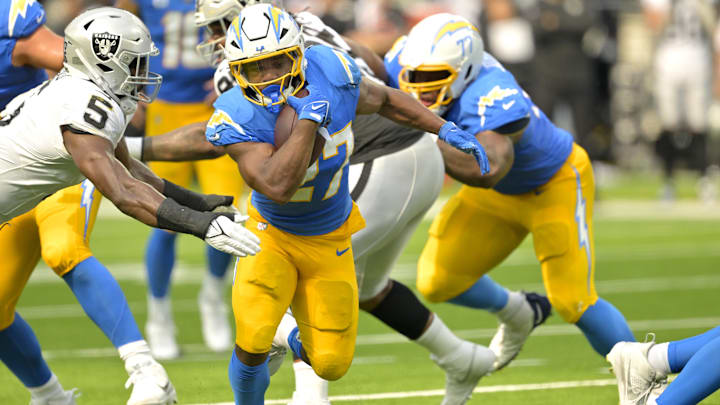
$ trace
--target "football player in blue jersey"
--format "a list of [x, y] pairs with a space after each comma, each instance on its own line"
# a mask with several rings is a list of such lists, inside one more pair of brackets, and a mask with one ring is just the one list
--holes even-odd
[[[618, 341], [634, 341], [633, 336], [622, 314], [611, 304], [597, 296], [594, 283], [594, 247], [592, 214], [595, 190], [592, 168], [586, 152], [574, 142], [572, 135], [554, 125], [519, 86], [511, 74], [484, 50], [477, 28], [461, 17], [449, 14], [437, 14], [420, 21], [406, 37], [402, 37], [384, 58], [390, 84], [412, 95], [435, 112], [476, 136], [487, 149], [511, 143], [515, 158], [501, 160], [492, 165], [489, 174], [482, 176], [465, 156], [439, 143], [444, 152], [446, 171], [455, 178], [473, 187], [465, 186], [449, 200], [430, 228], [429, 237], [419, 261], [417, 287], [425, 297], [434, 302], [449, 301], [460, 305], [502, 313], [516, 311], [517, 307], [507, 293], [490, 284], [485, 274], [500, 263], [531, 233], [549, 301], [563, 319], [578, 326], [598, 353], [605, 356]], [[502, 323], [489, 346], [497, 355], [495, 370], [504, 367], [517, 355], [527, 335]]]
[[[446, 373], [446, 390], [443, 405], [464, 404], [480, 378], [487, 374], [495, 360], [495, 355], [489, 349], [459, 338], [403, 284], [390, 278], [390, 273], [407, 240], [439, 194], [444, 170], [441, 154], [430, 135], [416, 129], [401, 126], [376, 114], [358, 116], [352, 123], [355, 147], [349, 163], [349, 187], [352, 197], [366, 221], [366, 227], [352, 236], [352, 246], [359, 291], [360, 309], [365, 310], [430, 352], [432, 358]], [[224, 57], [222, 45], [230, 22], [246, 5], [240, 0], [197, 0], [196, 23], [207, 28], [206, 41], [197, 48], [214, 61], [223, 60], [215, 74], [216, 89], [220, 92], [228, 91], [236, 82]], [[223, 147], [216, 147], [209, 143], [194, 124], [161, 136], [130, 140], [130, 150], [135, 157], [150, 160], [189, 160], [213, 157], [225, 152]], [[383, 61], [368, 49], [342, 37], [308, 11], [293, 15], [302, 28], [302, 35], [306, 46], [326, 45], [351, 56], [369, 81], [386, 76]], [[501, 320], [526, 334], [548, 317], [550, 305], [547, 298], [525, 293], [508, 291], [509, 297], [520, 307]], [[292, 405], [328, 404], [328, 382], [317, 377], [310, 366], [297, 358], [294, 362], [295, 382]], [[280, 365], [287, 347], [287, 337], [297, 325], [290, 314], [284, 316], [276, 334], [268, 365], [271, 373]], [[512, 147], [507, 147], [503, 153], [512, 153]]]
[[[233, 288], [233, 306], [236, 324], [236, 345], [230, 363], [230, 379], [237, 404], [261, 404], [269, 381], [267, 359], [275, 331], [289, 305], [299, 323], [287, 341], [294, 353], [306, 361], [321, 378], [336, 380], [345, 373], [352, 359], [357, 328], [358, 296], [350, 236], [364, 226], [364, 220], [350, 197], [347, 168], [354, 141], [351, 125], [357, 113], [379, 113], [398, 122], [439, 134], [440, 138], [471, 154], [484, 173], [488, 166], [488, 158], [474, 137], [431, 113], [408, 95], [362, 78], [355, 61], [343, 52], [321, 45], [305, 49], [298, 25], [287, 12], [268, 5], [245, 7], [231, 25], [225, 43], [225, 54], [238, 85], [220, 96], [215, 103], [216, 110], [208, 125], [206, 135], [210, 143], [222, 147], [237, 163], [239, 170], [252, 189], [247, 227], [260, 238], [263, 248], [257, 257], [237, 262]], [[274, 128], [279, 109], [285, 102], [297, 111], [298, 120], [286, 142], [276, 142]], [[311, 153], [317, 142], [322, 149], [319, 158], [311, 162]], [[301, 99], [293, 96], [304, 87], [310, 94]]]
[[[160, 53], [151, 59], [151, 68], [163, 76], [163, 83], [156, 100], [146, 108], [146, 136], [155, 136], [189, 124], [207, 121], [214, 111], [207, 98], [214, 99], [211, 83], [214, 70], [208, 61], [197, 52], [196, 47], [202, 38], [202, 32], [195, 24], [195, 1], [181, 0], [117, 0], [115, 5], [137, 14], [147, 25]], [[175, 337], [175, 326], [171, 309], [170, 290], [171, 274], [175, 264], [177, 233], [153, 229], [148, 240], [145, 259], [148, 276], [148, 316], [146, 332], [153, 354], [160, 359], [177, 358], [181, 353]], [[226, 351], [232, 346], [232, 340], [227, 307], [224, 300], [225, 280], [231, 257], [208, 246], [206, 250], [208, 269], [198, 296], [198, 301], [202, 324], [202, 334], [207, 347], [214, 351]], [[202, 192], [234, 196], [237, 205], [242, 194], [243, 182], [231, 158], [224, 156], [216, 159], [192, 162], [152, 162], [149, 167], [159, 176], [187, 188], [195, 175]]]
[[[686, 339], [658, 344], [653, 341], [643, 343], [633, 342], [618, 342], [606, 357], [612, 365], [612, 372], [616, 375], [621, 405], [695, 405], [720, 388], [720, 368], [717, 361], [720, 357], [720, 327], [716, 327], [706, 332]], [[670, 373], [679, 373], [675, 380], [668, 385], [667, 378]]]

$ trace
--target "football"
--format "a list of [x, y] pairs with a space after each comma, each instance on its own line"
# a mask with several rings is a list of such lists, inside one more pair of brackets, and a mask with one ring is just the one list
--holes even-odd
[[[297, 115], [295, 109], [286, 104], [281, 110], [277, 117], [274, 129], [274, 140], [276, 148], [280, 148], [287, 140], [297, 122]], [[326, 140], [321, 135], [316, 135], [315, 142], [311, 156], [310, 165], [316, 161], [323, 149]], [[307, 96], [310, 93], [304, 88], [294, 95], [300, 98]]]

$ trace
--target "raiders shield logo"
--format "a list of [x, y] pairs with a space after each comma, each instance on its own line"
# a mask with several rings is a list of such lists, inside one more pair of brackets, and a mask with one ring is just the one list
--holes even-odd
[[120, 37], [119, 35], [116, 35], [107, 32], [103, 33], [97, 33], [92, 35], [93, 50], [95, 54], [99, 59], [103, 61], [107, 61], [110, 57], [116, 53], [119, 45]]

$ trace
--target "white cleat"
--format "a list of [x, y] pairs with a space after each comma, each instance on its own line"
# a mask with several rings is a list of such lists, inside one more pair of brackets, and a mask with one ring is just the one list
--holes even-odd
[[523, 292], [524, 300], [515, 312], [509, 319], [499, 325], [498, 329], [491, 341], [489, 348], [496, 354], [496, 360], [493, 366], [493, 371], [500, 370], [509, 364], [519, 353], [534, 328], [544, 323], [551, 313], [551, 305], [547, 297], [534, 293], [527, 293]]
[[71, 390], [58, 392], [57, 394], [49, 397], [43, 398], [31, 398], [30, 405], [77, 405], [75, 400], [79, 395], [76, 388]]
[[620, 401], [620, 405], [645, 405], [649, 403], [654, 403], [655, 399], [661, 394], [667, 383], [667, 376], [655, 370], [650, 364], [647, 357], [649, 349], [656, 343], [652, 341], [647, 343], [629, 342], [618, 342], [606, 357], [612, 366], [611, 370], [616, 376]]
[[287, 405], [332, 405], [328, 399], [322, 399], [305, 397], [296, 391], [293, 394], [292, 400]]
[[297, 323], [293, 316], [289, 308], [283, 316], [274, 336], [269, 356], [268, 368], [271, 376], [275, 374], [283, 363], [286, 353], [291, 350], [287, 339], [290, 333], [297, 327]]
[[215, 352], [225, 352], [230, 350], [233, 346], [230, 324], [228, 318], [228, 307], [221, 297], [208, 294], [202, 290], [198, 296], [198, 303], [202, 326], [202, 332], [205, 343], [208, 348]]
[[126, 390], [132, 385], [133, 389], [130, 397], [127, 402], [127, 405], [165, 405], [174, 404], [177, 400], [176, 392], [166, 373], [165, 369], [157, 362], [148, 356], [144, 360], [133, 365], [126, 365], [126, 370], [129, 374], [129, 378], [125, 385]]
[[169, 298], [158, 299], [148, 295], [148, 317], [145, 329], [147, 341], [154, 358], [160, 360], [169, 360], [178, 358], [180, 355], [180, 350], [175, 338], [175, 327]]
[[446, 393], [441, 405], [463, 405], [468, 401], [479, 380], [492, 371], [492, 366], [495, 360], [495, 356], [493, 352], [487, 348], [464, 340], [462, 344], [453, 354], [442, 360], [438, 360], [433, 354], [430, 358], [446, 371]]

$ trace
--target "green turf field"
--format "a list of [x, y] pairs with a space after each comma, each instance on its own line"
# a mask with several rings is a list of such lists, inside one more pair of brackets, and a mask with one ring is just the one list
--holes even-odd
[[[597, 208], [596, 227], [597, 286], [599, 293], [624, 312], [639, 340], [652, 330], [660, 341], [685, 338], [720, 324], [720, 208], [711, 209], [691, 203], [669, 207], [652, 203], [618, 201], [611, 198]], [[512, 366], [482, 380], [470, 404], [617, 404], [617, 392], [606, 362], [592, 350], [575, 327], [567, 325], [557, 315], [537, 330]], [[123, 386], [127, 376], [114, 349], [82, 312], [68, 288], [44, 266], [37, 269], [20, 302], [19, 311], [33, 327], [52, 368], [66, 388], [77, 387], [82, 393], [78, 404], [124, 404], [129, 394]], [[329, 387], [335, 403], [366, 404], [440, 404], [445, 375], [429, 359], [427, 353], [371, 317], [361, 314], [356, 360], [346, 376]], [[202, 242], [188, 236], [181, 238], [179, 264], [172, 292], [179, 340], [185, 353], [181, 359], [164, 363], [177, 390], [181, 404], [229, 403], [233, 397], [226, 377], [229, 354], [213, 354], [203, 347], [195, 298], [202, 275]], [[105, 217], [98, 220], [93, 236], [93, 250], [118, 278], [142, 330], [146, 316], [142, 256], [148, 229], [142, 225], [123, 218]], [[542, 290], [540, 274], [529, 238], [508, 260], [490, 274], [511, 289]], [[495, 329], [495, 318], [483, 312], [444, 304], [430, 305], [459, 336], [487, 345]], [[429, 222], [423, 223], [398, 263], [394, 277], [414, 286], [414, 263], [422, 247]], [[30, 395], [6, 368], [0, 366], [0, 404], [26, 404]], [[266, 397], [271, 404], [292, 396], [293, 379], [289, 360], [273, 378]], [[720, 393], [702, 403], [720, 405]], [[618, 193], [633, 195], [632, 186]]]

